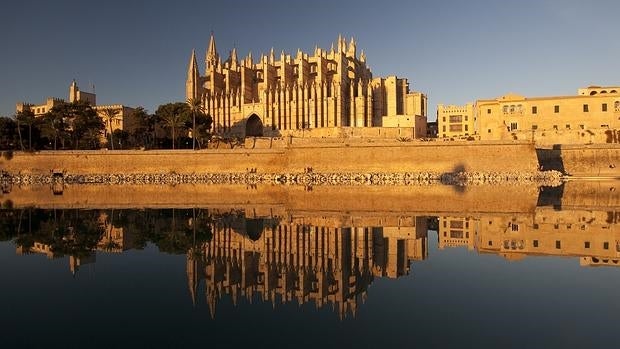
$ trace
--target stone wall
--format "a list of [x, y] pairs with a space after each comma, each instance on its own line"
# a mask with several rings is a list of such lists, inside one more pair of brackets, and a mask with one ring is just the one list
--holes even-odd
[[309, 168], [318, 173], [351, 172], [427, 172], [444, 173], [464, 171], [498, 172], [515, 171], [534, 172], [538, 167], [536, 155], [532, 144], [514, 142], [510, 143], [486, 142], [465, 143], [461, 142], [430, 143], [422, 142], [390, 142], [380, 143], [344, 142], [338, 143], [282, 145], [270, 148], [265, 147], [226, 149], [211, 149], [198, 151], [184, 150], [122, 151], [49, 151], [33, 153], [14, 152], [11, 157], [4, 156], [0, 158], [0, 169], [11, 173], [48, 174], [52, 171], [60, 171], [68, 174], [143, 173], [222, 173], [255, 171], [261, 173], [303, 172]]
[[378, 217], [370, 226], [381, 226], [383, 217], [393, 215], [402, 216], [408, 213], [417, 215], [459, 214], [467, 216], [488, 213], [533, 213], [538, 199], [538, 187], [534, 185], [528, 186], [513, 186], [509, 185], [460, 187], [442, 185], [410, 186], [345, 186], [339, 187], [317, 186], [311, 190], [298, 186], [261, 185], [254, 187], [242, 185], [200, 185], [183, 184], [175, 186], [165, 185], [128, 185], [121, 187], [112, 187], [108, 185], [70, 185], [65, 187], [62, 195], [55, 195], [49, 186], [13, 187], [9, 193], [0, 193], [0, 204], [9, 202], [12, 207], [71, 208], [178, 208], [205, 207], [221, 210], [245, 210], [249, 217], [274, 216], [304, 217], [309, 216], [333, 217], [349, 216], [349, 220], [359, 217]]
[[549, 147], [542, 147], [537, 150], [539, 161], [545, 170], [549, 170], [554, 169], [573, 176], [599, 176], [620, 178], [620, 145], [616, 144], [596, 144], [592, 145], [556, 145]]

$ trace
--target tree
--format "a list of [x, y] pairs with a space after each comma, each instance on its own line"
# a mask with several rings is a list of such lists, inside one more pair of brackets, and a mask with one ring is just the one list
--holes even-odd
[[212, 118], [209, 114], [204, 114], [198, 119], [197, 134], [196, 136], [202, 145], [209, 141], [211, 136]]
[[16, 138], [15, 140], [17, 125], [14, 119], [7, 117], [0, 117], [0, 150], [14, 150]]
[[67, 133], [67, 126], [62, 115], [54, 111], [50, 111], [41, 117], [39, 126], [42, 136], [53, 142], [53, 149], [57, 151], [57, 145], [59, 138], [64, 146], [64, 140], [63, 135]]
[[190, 113], [187, 103], [178, 103], [170, 103], [159, 106], [155, 114], [160, 122], [164, 128], [171, 130], [172, 144], [172, 149], [175, 149], [176, 135], [177, 131], [185, 127]]
[[119, 111], [113, 108], [106, 108], [104, 109], [103, 110], [103, 115], [108, 124], [109, 128], [109, 133], [110, 137], [109, 144], [111, 145], [111, 149], [114, 150], [114, 144], [113, 135], [112, 122], [117, 115]]
[[120, 148], [120, 149], [127, 148], [129, 143], [130, 135], [127, 131], [119, 129], [117, 129], [113, 131], [114, 139], [116, 139]]
[[19, 112], [14, 116], [18, 126], [17, 129], [19, 137], [20, 146], [23, 151], [25, 147], [23, 146], [21, 130], [21, 125], [28, 125], [28, 149], [32, 151], [32, 126], [35, 121], [35, 117], [33, 112], [29, 110], [24, 110]]
[[[69, 142], [74, 149], [97, 149], [100, 145], [100, 136], [105, 126], [102, 120], [87, 102], [78, 101], [71, 103], [60, 103], [51, 108], [47, 115], [48, 122], [45, 128], [52, 128], [45, 131], [48, 134], [52, 133], [56, 138], [60, 139], [63, 149], [65, 146], [65, 142]], [[56, 139], [55, 141], [55, 150], [56, 148]]]
[[196, 116], [203, 113], [203, 109], [201, 101], [198, 99], [193, 98], [189, 98], [187, 101], [188, 108], [192, 116], [192, 149], [195, 150], [196, 148], [196, 139], [197, 135], [196, 122]]
[[137, 107], [132, 115], [135, 125], [131, 134], [132, 139], [135, 144], [141, 144], [145, 149], [149, 148], [149, 145], [153, 146], [156, 138], [156, 126], [158, 122], [157, 117], [154, 115], [148, 114], [146, 110], [142, 107]]

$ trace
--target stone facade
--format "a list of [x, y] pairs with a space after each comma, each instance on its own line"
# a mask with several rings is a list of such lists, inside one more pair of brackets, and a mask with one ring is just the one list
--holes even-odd
[[468, 136], [475, 134], [475, 117], [473, 104], [469, 103], [463, 106], [451, 105], [438, 104], [437, 109], [438, 137], [445, 138]]
[[516, 94], [508, 94], [498, 98], [489, 100], [477, 100], [475, 109], [480, 137], [484, 140], [507, 140], [511, 139], [530, 140], [539, 143], [605, 143], [606, 134], [614, 135], [620, 126], [620, 87], [592, 87], [579, 89], [577, 95], [571, 96], [527, 97]]
[[300, 50], [293, 56], [282, 51], [278, 57], [272, 49], [269, 55], [262, 55], [257, 63], [249, 53], [243, 60], [238, 58], [236, 48], [231, 51], [229, 57], [223, 61], [217, 50], [214, 38], [212, 34], [205, 58], [205, 74], [200, 74], [195, 52], [191, 56], [187, 73], [186, 88], [186, 99], [200, 99], [206, 112], [213, 117], [215, 134], [235, 136], [281, 136], [290, 131], [321, 128], [350, 127], [408, 127], [414, 130], [415, 137], [424, 137], [426, 133], [426, 95], [419, 92], [410, 92], [407, 80], [393, 76], [385, 78], [373, 78], [370, 68], [366, 65], [366, 56], [363, 51], [358, 54], [356, 41], [352, 38], [348, 44], [341, 36], [329, 51], [317, 47], [311, 55]]
[[[110, 125], [105, 116], [106, 110], [111, 109], [116, 113], [111, 126], [111, 131], [118, 130], [130, 131], [134, 128], [135, 124], [133, 117], [135, 109], [130, 107], [119, 104], [101, 105], [96, 105], [96, 94], [83, 91], [80, 90], [75, 80], [73, 80], [69, 88], [69, 94], [68, 103], [79, 102], [87, 102], [97, 113], [104, 121], [106, 126], [102, 135], [102, 140], [105, 140], [110, 131]], [[21, 102], [16, 104], [16, 112], [21, 112], [25, 110], [29, 110], [33, 112], [36, 117], [42, 116], [48, 112], [56, 105], [67, 102], [63, 99], [59, 98], [48, 98], [45, 103], [39, 104], [34, 104]]]

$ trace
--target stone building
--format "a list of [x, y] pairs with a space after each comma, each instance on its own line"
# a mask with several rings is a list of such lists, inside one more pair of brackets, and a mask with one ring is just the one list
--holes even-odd
[[[96, 100], [96, 94], [80, 90], [75, 80], [73, 80], [69, 88], [68, 103], [78, 102], [87, 102], [97, 113], [104, 121], [106, 126], [102, 135], [102, 140], [105, 140], [110, 131], [110, 126], [105, 115], [106, 110], [110, 109], [116, 113], [112, 121], [111, 127], [112, 131], [119, 130], [131, 131], [135, 126], [135, 122], [133, 115], [135, 109], [130, 107], [119, 104], [103, 105], [97, 105]], [[16, 112], [21, 112], [28, 109], [34, 113], [35, 117], [41, 116], [47, 113], [56, 105], [67, 102], [63, 99], [59, 98], [48, 98], [45, 103], [39, 104], [34, 104], [21, 102], [16, 104]]]
[[620, 126], [620, 87], [605, 87], [592, 86], [579, 89], [577, 95], [569, 96], [527, 97], [516, 94], [508, 94], [495, 99], [477, 101], [475, 109], [480, 137], [484, 140], [532, 140], [538, 143], [548, 144], [569, 143], [616, 143], [620, 141], [617, 130]]
[[329, 51], [316, 47], [311, 55], [300, 50], [293, 56], [283, 51], [277, 56], [272, 49], [268, 55], [262, 55], [256, 63], [251, 53], [240, 60], [235, 47], [227, 59], [222, 60], [217, 50], [214, 38], [212, 34], [206, 54], [204, 75], [200, 73], [195, 52], [191, 56], [187, 73], [186, 88], [186, 99], [200, 99], [206, 112], [213, 117], [215, 134], [246, 136], [274, 136], [293, 134], [297, 131], [348, 127], [353, 128], [381, 127], [410, 129], [413, 137], [424, 137], [426, 133], [426, 121], [427, 99], [423, 93], [410, 91], [408, 80], [392, 76], [385, 78], [374, 78], [367, 64], [364, 52], [358, 53], [357, 44], [353, 38], [348, 44], [341, 36]]
[[475, 117], [473, 104], [469, 103], [463, 106], [449, 105], [438, 104], [437, 109], [438, 137], [441, 138], [446, 138], [468, 136], [475, 134]]

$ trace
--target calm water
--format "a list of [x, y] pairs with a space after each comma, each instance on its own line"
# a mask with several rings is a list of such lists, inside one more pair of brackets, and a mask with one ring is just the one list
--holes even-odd
[[2, 347], [165, 347], [351, 347], [611, 347], [616, 342], [620, 304], [620, 232], [618, 228], [619, 209], [608, 199], [587, 205], [558, 205], [553, 195], [539, 198], [536, 208], [525, 212], [446, 213], [403, 215], [398, 212], [365, 215], [354, 220], [336, 219], [341, 212], [281, 216], [260, 214], [244, 209], [209, 207], [177, 209], [61, 209], [12, 208], [0, 211], [0, 273], [2, 277], [0, 327], [6, 335]]

